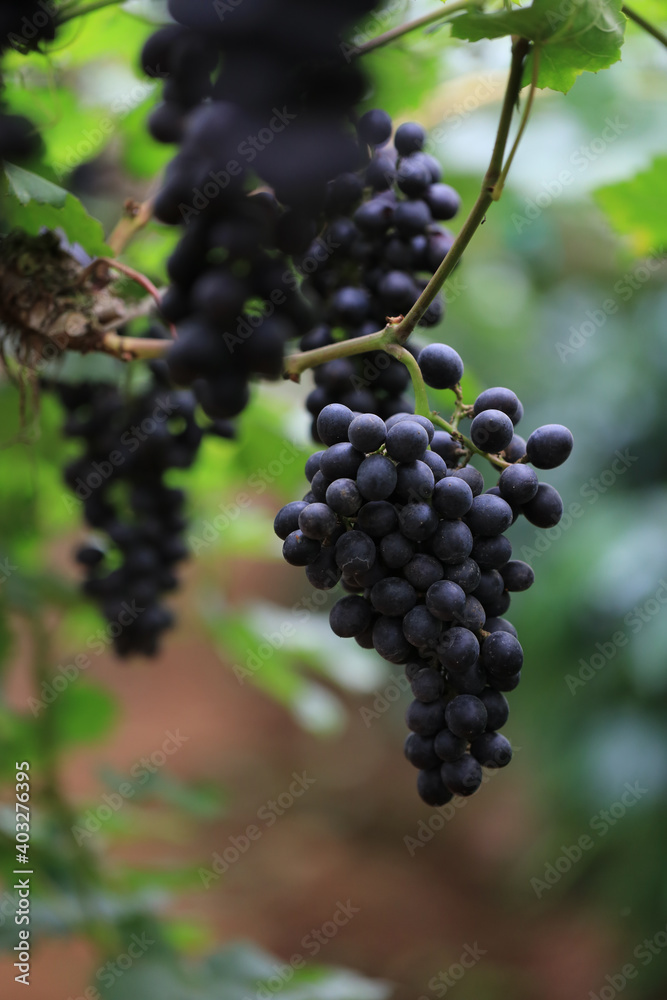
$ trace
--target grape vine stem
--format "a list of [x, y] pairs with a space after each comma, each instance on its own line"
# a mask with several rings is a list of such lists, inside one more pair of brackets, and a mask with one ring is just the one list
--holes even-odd
[[96, 0], [88, 5], [72, 8], [67, 7], [59, 12], [56, 19], [56, 24], [59, 26], [80, 16], [82, 16], [113, 5], [119, 5], [124, 0]]
[[126, 202], [124, 214], [111, 232], [107, 241], [115, 256], [120, 255], [137, 233], [145, 227], [151, 220], [153, 211], [153, 200], [149, 199], [141, 203], [131, 200]]
[[359, 56], [375, 50], [413, 31], [447, 19], [451, 16], [471, 8], [481, 7], [483, 0], [457, 0], [452, 3], [428, 14], [393, 28], [355, 48], [353, 54]]
[[398, 344], [390, 344], [385, 347], [386, 352], [402, 362], [407, 368], [410, 374], [413, 386], [415, 397], [415, 412], [425, 417], [431, 418], [431, 413], [426, 388], [420, 368], [414, 356], [404, 347]]
[[654, 25], [632, 9], [626, 3], [621, 8], [623, 13], [627, 18], [635, 23], [664, 46], [667, 47], [667, 35]]

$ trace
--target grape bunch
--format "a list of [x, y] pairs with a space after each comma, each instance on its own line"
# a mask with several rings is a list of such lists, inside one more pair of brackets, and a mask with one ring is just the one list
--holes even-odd
[[[443, 183], [440, 163], [423, 149], [427, 133], [418, 123], [408, 122], [398, 126], [391, 146], [392, 121], [386, 113], [376, 108], [363, 115], [357, 126], [360, 140], [372, 155], [363, 170], [339, 176], [330, 187], [327, 226], [318, 240], [310, 246], [297, 266], [309, 275], [304, 282], [304, 291], [319, 295], [323, 308], [322, 321], [300, 340], [302, 351], [375, 332], [385, 326], [388, 317], [406, 315], [453, 244], [453, 235], [439, 223], [454, 218], [462, 202], [455, 189]], [[356, 411], [376, 413], [385, 419], [410, 408], [403, 394], [410, 381], [406, 367], [380, 350], [363, 355], [334, 360], [314, 369], [315, 389], [308, 395], [307, 406], [313, 417], [313, 437], [317, 440], [317, 416], [324, 406], [337, 401]], [[424, 326], [435, 326], [443, 315], [443, 301], [438, 295], [420, 322]], [[322, 260], [321, 246], [327, 252]]]
[[[67, 413], [63, 434], [84, 441], [85, 451], [65, 468], [63, 479], [82, 503], [85, 522], [105, 540], [87, 542], [78, 549], [75, 560], [85, 569], [84, 592], [96, 601], [108, 622], [116, 653], [123, 658], [137, 652], [152, 657], [158, 652], [160, 635], [173, 624], [173, 615], [160, 599], [178, 586], [176, 567], [188, 554], [182, 535], [186, 526], [183, 490], [169, 487], [164, 479], [171, 468], [186, 469], [194, 463], [204, 432], [195, 419], [196, 403], [190, 391], [175, 391], [170, 385], [163, 362], [154, 362], [148, 387], [127, 402], [112, 383], [57, 383], [55, 389]], [[212, 426], [211, 432], [229, 436], [230, 428], [223, 424]]]
[[[317, 417], [317, 432], [326, 448], [310, 456], [305, 471], [311, 487], [302, 500], [286, 504], [276, 516], [274, 529], [283, 542], [283, 556], [290, 565], [303, 566], [313, 587], [329, 590], [340, 582], [346, 593], [330, 609], [332, 632], [374, 650], [391, 663], [404, 664], [414, 697], [405, 717], [410, 730], [404, 755], [419, 770], [418, 793], [428, 805], [443, 805], [454, 795], [468, 796], [477, 790], [482, 780], [482, 767], [503, 768], [512, 758], [511, 744], [499, 731], [509, 717], [505, 695], [519, 684], [524, 655], [514, 627], [505, 617], [513, 593], [527, 590], [535, 580], [532, 568], [523, 561], [512, 559], [512, 546], [505, 533], [520, 515], [541, 529], [556, 525], [562, 516], [562, 499], [551, 485], [539, 482], [535, 469], [553, 469], [567, 459], [573, 444], [571, 432], [560, 424], [538, 427], [525, 441], [513, 429], [523, 413], [520, 401], [511, 390], [499, 386], [482, 392], [466, 412], [472, 419], [469, 438], [502, 469], [497, 485], [485, 491], [483, 475], [468, 463], [472, 450], [464, 440], [438, 428], [425, 416], [400, 413], [384, 421], [375, 413], [356, 413], [341, 403], [326, 404]], [[431, 344], [420, 353], [420, 366], [425, 383], [436, 388], [457, 388], [464, 367], [458, 354], [447, 345]]]
[[303, 253], [313, 240], [326, 199], [329, 180], [358, 167], [362, 153], [349, 119], [368, 84], [359, 66], [345, 62], [340, 45], [341, 35], [374, 5], [372, 0], [322, 0], [317, 5], [295, 0], [246, 0], [227, 12], [209, 0], [170, 0], [169, 11], [176, 23], [158, 30], [147, 42], [141, 58], [146, 73], [164, 78], [163, 103], [152, 113], [149, 128], [156, 140], [180, 144], [155, 203], [155, 216], [167, 224], [186, 224], [183, 236], [167, 265], [171, 284], [162, 303], [163, 316], [179, 326], [179, 337], [167, 360], [175, 382], [192, 387], [205, 412], [213, 418], [234, 417], [247, 405], [251, 377], [280, 378], [285, 342], [309, 331], [316, 322], [317, 303], [309, 303], [299, 291], [299, 280], [289, 263], [292, 255]]

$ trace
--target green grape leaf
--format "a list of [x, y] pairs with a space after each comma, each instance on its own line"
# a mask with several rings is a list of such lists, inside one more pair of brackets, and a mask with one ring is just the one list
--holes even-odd
[[112, 251], [105, 242], [103, 229], [99, 221], [90, 216], [82, 204], [76, 197], [57, 185], [25, 169], [6, 163], [4, 169], [7, 196], [3, 208], [4, 223], [9, 228], [20, 228], [34, 236], [44, 229], [62, 229], [70, 241], [78, 243], [91, 255], [112, 256]]
[[[452, 36], [471, 41], [515, 35], [529, 39], [539, 47], [540, 58], [538, 80], [539, 88], [549, 88], [566, 93], [583, 71], [595, 72], [619, 61], [626, 20], [621, 11], [622, 0], [578, 0], [564, 5], [562, 0], [535, 0], [530, 7], [486, 14], [476, 11], [467, 12], [452, 23]], [[530, 76], [532, 59], [526, 68], [526, 77]]]
[[68, 192], [64, 189], [43, 178], [38, 175], [10, 163], [6, 162], [4, 166], [5, 175], [7, 179], [9, 192], [15, 197], [21, 206], [27, 206], [32, 201], [36, 202], [41, 205], [49, 205], [57, 209], [61, 209], [65, 206]]
[[667, 249], [667, 207], [657, 193], [664, 190], [667, 183], [667, 155], [655, 158], [649, 168], [630, 179], [601, 187], [594, 192], [594, 199], [606, 214], [614, 229], [623, 235], [631, 238], [634, 250], [638, 255]]

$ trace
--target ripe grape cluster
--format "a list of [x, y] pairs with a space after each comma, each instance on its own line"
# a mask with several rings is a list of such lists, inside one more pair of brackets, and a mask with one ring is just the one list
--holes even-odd
[[[406, 716], [410, 732], [405, 747], [406, 758], [419, 769], [418, 792], [426, 804], [443, 805], [454, 795], [470, 796], [482, 782], [482, 766], [501, 768], [510, 761], [513, 749], [499, 730], [509, 718], [505, 693], [517, 687], [524, 656], [514, 627], [505, 617], [513, 593], [527, 590], [535, 579], [530, 565], [512, 558], [512, 546], [504, 533], [520, 515], [541, 529], [556, 525], [562, 516], [562, 500], [553, 486], [539, 482], [535, 469], [550, 469], [562, 464], [572, 449], [572, 435], [562, 424], [539, 427], [525, 441], [513, 430], [523, 411], [514, 392], [501, 386], [483, 391], [472, 406], [470, 435], [475, 446], [493, 455], [501, 472], [496, 486], [485, 491], [482, 473], [467, 463], [472, 451], [464, 442], [420, 415], [394, 414], [386, 422], [373, 413], [355, 413], [342, 403], [326, 404], [317, 417], [317, 433], [327, 448], [310, 456], [305, 469], [311, 487], [302, 500], [289, 503], [279, 511], [274, 524], [287, 563], [304, 567], [309, 581], [315, 588], [330, 589], [340, 582], [347, 593], [332, 606], [329, 623], [336, 636], [349, 637], [393, 663], [404, 664], [414, 697]], [[446, 345], [433, 344], [421, 351], [420, 364], [425, 382], [433, 387], [454, 388], [464, 369], [458, 354]]]
[[[158, 653], [160, 634], [173, 624], [173, 615], [160, 599], [178, 586], [176, 567], [188, 554], [182, 535], [186, 525], [183, 490], [169, 487], [164, 479], [171, 468], [188, 469], [195, 460], [204, 432], [195, 419], [196, 403], [191, 392], [171, 389], [163, 362], [152, 363], [150, 386], [127, 401], [112, 383], [59, 383], [54, 387], [67, 412], [64, 435], [82, 440], [86, 450], [66, 467], [63, 479], [82, 503], [85, 521], [104, 541], [91, 541], [79, 547], [75, 558], [85, 570], [84, 592], [96, 601], [109, 623], [109, 631], [117, 654], [124, 657], [136, 653], [152, 656]], [[211, 427], [214, 432], [229, 436], [229, 427], [221, 425]]]
[[[354, 338], [384, 328], [387, 318], [406, 314], [452, 246], [453, 235], [439, 223], [453, 219], [460, 206], [460, 197], [452, 187], [443, 183], [440, 163], [423, 149], [427, 133], [417, 122], [400, 124], [391, 145], [392, 121], [386, 113], [376, 108], [362, 116], [357, 125], [360, 140], [372, 152], [369, 161], [359, 172], [342, 174], [331, 186], [327, 227], [315, 243], [310, 246], [297, 266], [308, 275], [303, 287], [322, 299], [322, 321], [300, 340], [301, 350], [321, 347], [343, 338]], [[356, 411], [376, 413], [385, 419], [410, 408], [403, 394], [410, 381], [406, 367], [382, 351], [330, 361], [314, 370], [315, 386], [306, 403], [312, 415], [315, 441], [318, 414], [328, 403], [339, 402]], [[443, 301], [438, 295], [420, 322], [424, 326], [437, 325], [443, 314]]]
[[285, 342], [313, 328], [316, 307], [302, 296], [289, 258], [308, 249], [327, 199], [329, 180], [359, 166], [361, 150], [348, 120], [367, 85], [359, 65], [347, 63], [341, 51], [341, 35], [373, 6], [373, 0], [324, 0], [314, 5], [295, 0], [243, 0], [243, 4], [213, 4], [208, 0], [169, 0], [169, 11], [176, 23], [160, 29], [148, 40], [141, 57], [146, 73], [165, 78], [163, 103], [152, 113], [149, 126], [156, 140], [180, 144], [155, 203], [155, 216], [169, 224], [186, 223], [185, 232], [168, 265], [171, 286], [163, 300], [163, 316], [179, 326], [179, 338], [167, 360], [175, 382], [191, 386], [209, 417], [235, 417], [248, 402], [250, 377], [280, 378]]

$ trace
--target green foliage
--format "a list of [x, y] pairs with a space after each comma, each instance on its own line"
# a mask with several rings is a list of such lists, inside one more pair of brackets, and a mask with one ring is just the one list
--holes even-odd
[[303, 956], [299, 956], [305, 967], [295, 968], [271, 956], [253, 945], [240, 943], [228, 947], [198, 964], [154, 959], [149, 953], [109, 987], [101, 991], [105, 1000], [210, 1000], [232, 1000], [256, 994], [260, 989], [274, 992], [277, 988], [283, 1000], [384, 1000], [389, 994], [388, 984], [366, 978], [346, 970], [307, 965]]
[[44, 710], [52, 713], [55, 736], [58, 744], [63, 747], [83, 743], [92, 743], [100, 741], [109, 735], [117, 718], [117, 705], [115, 697], [105, 688], [86, 679], [77, 678], [76, 682], [71, 683], [62, 693], [57, 693], [52, 705]]
[[5, 164], [4, 170], [9, 198], [4, 207], [4, 224], [10, 228], [20, 228], [32, 235], [37, 235], [44, 227], [63, 230], [70, 241], [79, 244], [92, 255], [103, 256], [110, 254], [111, 250], [105, 242], [103, 229], [99, 221], [91, 216], [76, 197], [60, 187], [32, 172], [11, 164]]
[[[538, 86], [564, 92], [568, 91], [582, 72], [596, 72], [609, 66], [619, 60], [625, 25], [625, 19], [621, 12], [621, 0], [582, 0], [566, 4], [561, 0], [535, 0], [530, 7], [486, 14], [475, 11], [469, 12], [454, 21], [451, 32], [455, 37], [475, 41], [512, 35], [520, 36], [532, 40], [539, 51], [539, 67]], [[526, 72], [526, 78], [530, 79], [530, 65]]]
[[597, 189], [594, 195], [596, 202], [605, 212], [616, 232], [631, 238], [633, 250], [638, 254], [659, 254], [667, 245], [667, 208], [659, 192], [664, 191], [667, 184], [667, 157], [661, 156], [654, 159], [649, 168], [626, 180]]

